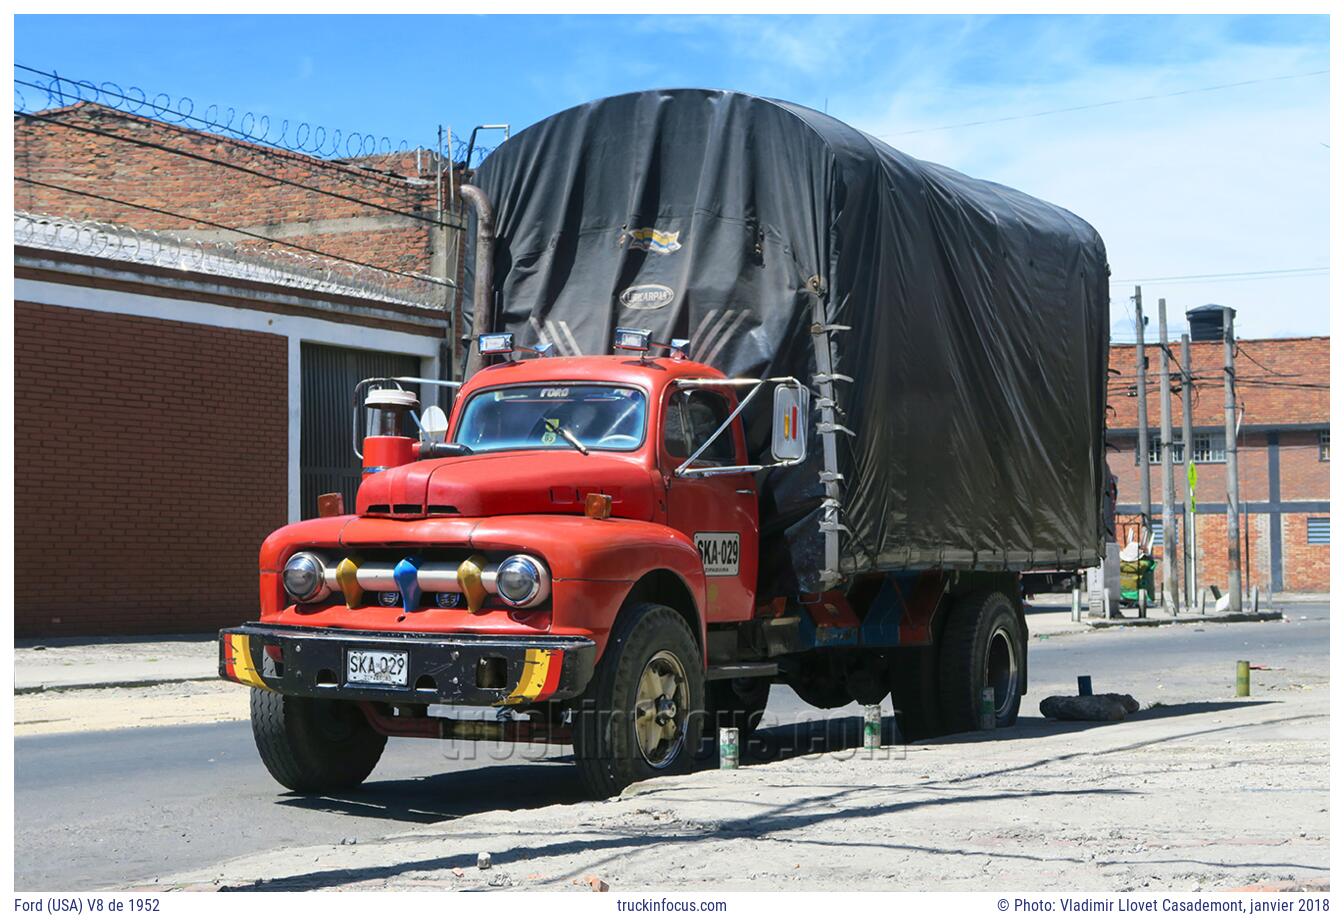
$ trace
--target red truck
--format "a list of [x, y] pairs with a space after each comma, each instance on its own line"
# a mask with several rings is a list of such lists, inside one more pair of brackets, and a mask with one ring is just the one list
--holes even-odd
[[[909, 730], [974, 728], [983, 686], [994, 688], [998, 721], [1012, 724], [1025, 686], [1026, 633], [1011, 577], [958, 578], [935, 572], [796, 599], [757, 596], [759, 520], [756, 472], [805, 459], [809, 394], [796, 380], [733, 379], [678, 352], [653, 359], [647, 332], [621, 329], [622, 355], [504, 361], [479, 371], [458, 393], [446, 442], [401, 435], [417, 405], [406, 380], [365, 381], [366, 404], [381, 416], [364, 442], [365, 474], [355, 511], [291, 524], [270, 536], [261, 549], [261, 618], [221, 634], [221, 674], [253, 687], [252, 720], [261, 757], [278, 782], [298, 791], [323, 791], [360, 783], [376, 765], [388, 735], [541, 740], [572, 744], [586, 784], [594, 794], [611, 794], [633, 781], [687, 766], [705, 728], [723, 723], [749, 730], [761, 717], [771, 682], [783, 675], [809, 703], [823, 707], [878, 701], [893, 690], [883, 631], [926, 645], [937, 609], [953, 610], [945, 699], [923, 701], [903, 680], [896, 691]], [[743, 404], [773, 385], [776, 453], [767, 463], [748, 455], [741, 419]], [[426, 716], [428, 705], [494, 706], [519, 718], [466, 722]], [[513, 352], [512, 336], [486, 336], [482, 354]], [[925, 702], [947, 710], [923, 720]]]
[[419, 379], [365, 380], [354, 405], [368, 420], [356, 507], [278, 529], [260, 549], [261, 616], [221, 634], [220, 675], [250, 686], [257, 749], [274, 778], [294, 791], [323, 792], [363, 782], [391, 736], [571, 743], [588, 790], [606, 796], [639, 779], [688, 768], [702, 738], [720, 726], [754, 729], [777, 682], [821, 709], [891, 699], [905, 739], [978, 728], [985, 690], [999, 726], [1014, 723], [1029, 676], [1019, 572], [1092, 566], [1100, 556], [1108, 293], [1104, 246], [1080, 218], [1020, 193], [911, 159], [821, 113], [740, 94], [685, 89], [631, 94], [567, 110], [509, 138], [459, 191], [474, 213], [475, 259], [469, 306], [474, 345], [448, 415], [418, 406]]

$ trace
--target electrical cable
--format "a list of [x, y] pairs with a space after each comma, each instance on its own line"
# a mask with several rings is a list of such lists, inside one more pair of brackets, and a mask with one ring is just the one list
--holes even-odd
[[451, 289], [454, 285], [449, 281], [389, 268], [355, 260], [290, 242], [279, 240], [198, 217], [194, 217], [146, 205], [129, 202], [91, 192], [65, 187], [21, 176], [15, 176], [15, 181], [128, 207], [232, 232], [261, 241], [271, 243], [281, 247], [305, 252], [335, 261], [342, 262]]
[[203, 155], [140, 139], [129, 137], [112, 132], [74, 124], [44, 115], [23, 113], [16, 110], [15, 115], [42, 121], [66, 128], [111, 139], [115, 141], [157, 150], [182, 157], [232, 169], [258, 178], [301, 189], [436, 226], [450, 226], [461, 229], [457, 223], [442, 222], [433, 217], [400, 210], [396, 208], [288, 179], [269, 173]]

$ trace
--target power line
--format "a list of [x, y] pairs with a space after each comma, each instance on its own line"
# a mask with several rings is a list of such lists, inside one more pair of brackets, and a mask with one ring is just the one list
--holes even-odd
[[1157, 282], [1195, 280], [1213, 280], [1252, 276], [1293, 274], [1309, 272], [1324, 272], [1329, 270], [1329, 266], [1314, 266], [1297, 268], [1221, 273], [1197, 274], [1172, 276], [1118, 279], [1111, 281], [1111, 285], [1118, 285], [1145, 282]]
[[269, 173], [219, 159], [157, 143], [95, 128], [75, 124], [46, 115], [26, 113], [16, 110], [15, 114], [27, 118], [34, 119], [69, 129], [167, 153], [234, 170], [266, 180], [312, 192], [388, 213], [438, 226], [443, 225], [458, 227], [456, 223], [450, 224], [426, 215], [403, 211], [396, 208], [288, 179]]
[[1328, 69], [1303, 73], [1277, 76], [1189, 89], [1157, 94], [1152, 94], [1009, 116], [952, 124], [930, 128], [925, 128], [880, 135], [878, 137], [894, 137], [933, 132], [1034, 118], [1144, 101], [1148, 101], [1264, 83], [1309, 77], [1329, 73]]
[[15, 176], [15, 181], [128, 207], [232, 232], [244, 236], [286, 248], [305, 252], [325, 258], [443, 287], [450, 288], [454, 286], [452, 282], [425, 275], [411, 273], [363, 262], [290, 242], [276, 239], [201, 218], [122, 200], [86, 191], [61, 186], [21, 176]]

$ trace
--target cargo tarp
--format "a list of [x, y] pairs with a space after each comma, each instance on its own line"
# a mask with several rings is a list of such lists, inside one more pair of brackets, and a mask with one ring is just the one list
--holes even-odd
[[[733, 375], [814, 377], [818, 326], [850, 327], [824, 331], [836, 374], [854, 378], [834, 384], [838, 433], [840, 571], [1095, 566], [1102, 549], [1103, 436], [1108, 338], [1108, 267], [1101, 237], [1080, 217], [1014, 190], [912, 158], [829, 116], [791, 104], [727, 91], [680, 90], [634, 93], [585, 104], [545, 119], [507, 140], [483, 162], [476, 179], [497, 208], [495, 328], [513, 330], [524, 343], [551, 341], [561, 353], [608, 353], [616, 326], [648, 327], [658, 340], [690, 337], [693, 357]], [[816, 590], [835, 578], [823, 575], [823, 453], [815, 409], [807, 464], [762, 475], [763, 588], [776, 592]], [[754, 450], [769, 452], [768, 397], [747, 425]]]

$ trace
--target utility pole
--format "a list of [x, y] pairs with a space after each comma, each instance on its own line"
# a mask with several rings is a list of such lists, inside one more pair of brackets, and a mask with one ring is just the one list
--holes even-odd
[[1136, 350], [1137, 407], [1141, 527], [1139, 537], [1140, 546], [1144, 544], [1151, 524], [1151, 495], [1149, 469], [1148, 420], [1146, 390], [1145, 322], [1142, 306], [1141, 288], [1136, 286], [1134, 295], [1137, 339]]
[[1166, 306], [1164, 297], [1158, 301], [1160, 346], [1160, 378], [1161, 390], [1160, 411], [1162, 463], [1161, 476], [1163, 536], [1163, 608], [1166, 613], [1173, 614], [1180, 608], [1176, 577], [1178, 547], [1174, 509], [1174, 486], [1172, 444], [1171, 392]]
[[1198, 593], [1198, 541], [1194, 480], [1192, 403], [1193, 399], [1193, 376], [1189, 334], [1182, 334], [1181, 339], [1181, 368], [1183, 453], [1186, 474], [1185, 501], [1186, 522], [1184, 546], [1185, 556], [1186, 593], [1185, 602], [1187, 609], [1194, 608]]
[[1225, 445], [1227, 488], [1228, 557], [1229, 611], [1240, 612], [1242, 608], [1240, 517], [1239, 487], [1237, 461], [1237, 433], [1235, 387], [1235, 354], [1236, 350], [1232, 309], [1226, 306], [1223, 313], [1224, 327], [1224, 381]]

